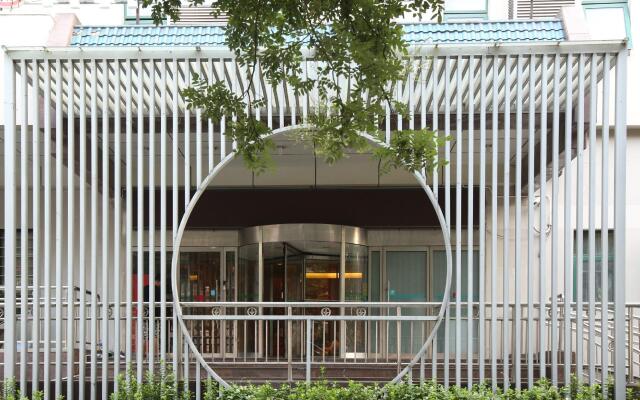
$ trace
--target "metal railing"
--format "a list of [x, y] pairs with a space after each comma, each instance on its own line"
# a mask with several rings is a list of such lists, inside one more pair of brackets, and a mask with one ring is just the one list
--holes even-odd
[[[441, 303], [373, 303], [302, 302], [298, 303], [200, 302], [182, 302], [184, 319], [193, 342], [204, 359], [213, 369], [234, 366], [256, 367], [267, 366], [286, 369], [286, 380], [295, 380], [294, 369], [303, 370], [306, 379], [317, 373], [320, 366], [348, 367], [352, 365], [372, 367], [397, 373], [407, 365], [429, 336]], [[501, 367], [497, 373], [508, 367], [512, 374], [515, 361], [519, 357], [523, 372], [530, 364], [538, 377], [544, 368], [547, 376], [552, 365], [549, 360], [543, 369], [540, 364], [540, 355], [545, 352], [548, 360], [555, 349], [558, 370], [568, 362], [573, 373], [581, 374], [586, 381], [590, 367], [597, 372], [596, 382], [601, 382], [612, 373], [614, 343], [612, 312], [603, 325], [601, 305], [591, 310], [583, 307], [583, 325], [577, 326], [576, 304], [572, 303], [570, 317], [571, 343], [564, 342], [565, 315], [559, 311], [557, 325], [550, 322], [551, 304], [545, 304], [542, 312], [539, 304], [521, 304], [520, 320], [514, 320], [516, 304], [508, 304], [506, 313], [503, 305], [482, 304], [465, 302], [464, 307], [472, 306], [471, 319], [465, 307], [457, 318], [454, 304], [449, 307], [449, 317], [445, 319], [420, 363], [409, 375], [422, 379], [441, 378], [446, 369], [453, 368], [458, 352], [464, 368], [470, 368], [475, 382], [480, 369], [488, 371], [492, 358], [479, 359], [480, 345], [485, 348], [484, 354], [495, 354], [495, 360]], [[101, 368], [111, 368], [118, 362], [122, 372], [127, 365], [136, 366], [135, 360], [125, 360], [124, 348], [128, 339], [134, 351], [143, 353], [143, 361], [147, 363], [151, 346], [158, 355], [162, 345], [160, 331], [163, 323], [167, 333], [165, 360], [155, 359], [154, 365], [171, 361], [174, 347], [172, 336], [179, 333], [174, 328], [172, 304], [166, 304], [166, 319], [160, 318], [161, 305], [144, 302], [142, 312], [138, 313], [139, 302], [133, 304], [133, 321], [143, 320], [141, 333], [133, 323], [132, 337], [121, 340], [121, 349], [113, 349], [113, 333], [115, 303], [98, 303], [96, 317], [102, 316], [102, 307], [108, 307], [109, 329], [105, 333], [97, 322], [97, 354], [86, 351], [82, 361], [76, 356], [81, 345], [88, 349], [92, 343], [78, 339], [79, 309], [86, 306], [87, 332], [92, 322], [90, 302], [75, 301], [74, 306], [74, 332], [70, 335], [63, 329], [62, 349], [66, 353], [70, 346], [76, 355], [73, 360], [64, 359], [65, 365], [71, 361], [76, 372], [95, 363]], [[640, 380], [640, 304], [626, 304], [626, 361], [628, 382]], [[19, 337], [17, 347], [26, 346], [29, 354], [55, 349], [56, 337], [46, 347], [41, 334], [38, 346], [33, 345], [30, 334], [24, 344]], [[194, 366], [194, 358], [179, 340], [178, 357], [188, 365]], [[577, 365], [575, 354], [580, 334], [586, 357], [582, 365]], [[560, 339], [556, 349], [551, 348], [550, 341], [554, 328]], [[459, 326], [466, 339], [456, 347], [455, 334]], [[29, 302], [26, 317], [33, 324], [33, 303]], [[505, 323], [510, 334], [505, 348], [503, 335]], [[571, 357], [568, 361], [561, 358], [568, 345]], [[492, 323], [497, 327], [498, 337], [490, 337]], [[526, 336], [530, 324], [534, 324], [534, 337]], [[487, 339], [481, 344], [477, 338], [482, 329]], [[524, 334], [517, 338], [514, 334], [517, 323]], [[523, 353], [513, 354], [518, 339]], [[143, 348], [137, 348], [139, 334], [143, 335]], [[154, 325], [149, 316], [149, 307], [154, 307]], [[594, 313], [594, 326], [588, 324], [590, 311]], [[479, 319], [481, 305], [485, 307], [484, 320]], [[467, 345], [466, 335], [472, 335], [471, 348]], [[43, 357], [39, 357], [39, 368], [44, 370]], [[590, 354], [589, 347], [592, 342], [596, 350]], [[41, 316], [39, 326], [43, 329], [45, 322]], [[546, 336], [544, 342], [539, 335], [543, 330]], [[46, 305], [40, 301], [41, 314]], [[28, 368], [34, 368], [29, 357]], [[55, 309], [55, 301], [48, 306]], [[123, 310], [126, 303], [118, 303]], [[155, 334], [149, 334], [150, 325]], [[68, 313], [63, 312], [64, 322]], [[62, 304], [66, 311], [66, 299]], [[531, 340], [532, 352], [528, 351]]]

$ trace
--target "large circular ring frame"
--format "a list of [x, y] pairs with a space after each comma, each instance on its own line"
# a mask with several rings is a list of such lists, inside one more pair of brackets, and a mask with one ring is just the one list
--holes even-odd
[[[184, 321], [179, 295], [177, 278], [178, 274], [178, 264], [181, 242], [189, 219], [199, 199], [212, 181], [228, 163], [234, 159], [236, 154], [233, 150], [223, 158], [208, 174], [202, 181], [198, 183], [198, 188], [190, 200], [181, 219], [173, 245], [174, 250], [172, 254], [171, 285], [174, 311], [185, 341], [196, 360], [205, 370], [214, 379], [222, 386], [226, 388], [230, 385], [216, 373], [208, 364], [194, 343]], [[405, 375], [420, 361], [433, 339], [443, 319], [449, 303], [452, 269], [452, 256], [450, 236], [443, 213], [430, 187], [426, 182], [426, 176], [414, 171], [414, 176], [425, 192], [431, 204], [436, 212], [444, 240], [447, 265], [446, 281], [443, 299], [436, 321], [428, 337], [421, 348], [407, 365], [390, 383], [400, 382]], [[269, 137], [292, 131], [310, 127], [303, 125], [297, 125], [273, 130]], [[387, 146], [387, 144], [366, 133], [360, 133], [360, 135], [375, 144], [381, 146]]]

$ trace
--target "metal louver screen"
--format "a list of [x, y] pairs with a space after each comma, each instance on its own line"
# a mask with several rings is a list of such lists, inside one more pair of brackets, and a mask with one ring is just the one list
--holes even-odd
[[517, 0], [516, 5], [516, 15], [518, 19], [543, 18], [547, 18], [556, 17], [559, 13], [562, 7], [572, 6], [575, 4], [575, 0]]
[[212, 13], [214, 9], [211, 7], [181, 7], [180, 12], [180, 20], [172, 24], [177, 25], [225, 25], [228, 19], [227, 15], [221, 14], [213, 17]]

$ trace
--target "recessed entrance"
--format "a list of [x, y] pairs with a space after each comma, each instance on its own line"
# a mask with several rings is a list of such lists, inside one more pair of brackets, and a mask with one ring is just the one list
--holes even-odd
[[[364, 230], [354, 227], [320, 224], [283, 224], [248, 228], [241, 232], [239, 251], [239, 292], [250, 301], [279, 302], [317, 302], [368, 301], [368, 255]], [[266, 323], [257, 330], [263, 334], [255, 338], [253, 333], [248, 331], [248, 339], [256, 344], [256, 351], [269, 357], [279, 358], [285, 348], [285, 336], [290, 334], [294, 357], [304, 350], [298, 345], [301, 334], [301, 325], [296, 323], [290, 328], [282, 324]], [[336, 356], [340, 354], [346, 333], [342, 324], [332, 321], [314, 326], [314, 353], [324, 356]], [[321, 313], [337, 315], [341, 312], [340, 307], [329, 307], [325, 304], [321, 307], [293, 307], [290, 313], [297, 314], [317, 315]], [[281, 315], [287, 311], [281, 307], [268, 307], [262, 310], [265, 315]]]
[[321, 224], [287, 224], [247, 228], [240, 233], [239, 260], [239, 274], [243, 279], [239, 279], [239, 290], [240, 296], [252, 301], [325, 302], [351, 301], [368, 301], [367, 251], [365, 232], [361, 228]]

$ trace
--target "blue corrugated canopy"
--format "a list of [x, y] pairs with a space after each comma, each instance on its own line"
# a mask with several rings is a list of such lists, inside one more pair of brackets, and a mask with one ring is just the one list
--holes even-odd
[[[518, 21], [496, 21], [429, 23], [417, 23], [403, 24], [405, 40], [411, 45], [455, 43], [472, 43], [562, 41], [566, 39], [562, 22], [558, 20], [520, 20]], [[174, 26], [124, 25], [122, 26], [77, 26], [74, 30], [70, 46], [201, 46], [224, 47], [224, 26]]]

